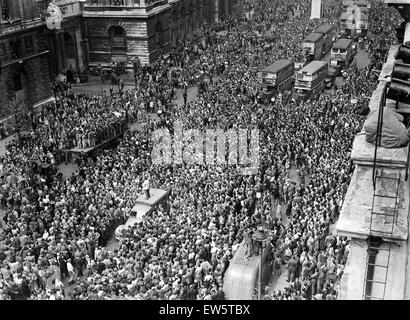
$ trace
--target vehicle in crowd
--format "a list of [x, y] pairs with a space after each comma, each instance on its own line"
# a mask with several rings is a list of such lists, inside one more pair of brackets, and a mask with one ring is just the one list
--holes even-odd
[[312, 61], [306, 66], [297, 72], [294, 87], [294, 93], [293, 98], [297, 101], [304, 101], [310, 99], [317, 99], [320, 93], [324, 90], [325, 86], [325, 79], [327, 75], [328, 71], [328, 66], [327, 62], [321, 61]]
[[353, 42], [351, 39], [346, 39], [342, 38], [337, 41], [333, 46], [331, 52], [330, 62], [330, 66], [339, 70], [339, 71], [344, 68], [348, 67], [352, 61], [354, 57]]
[[333, 43], [336, 40], [337, 36], [337, 29], [335, 25], [328, 24], [324, 24], [319, 27], [319, 28], [315, 30], [315, 33], [323, 34], [324, 40], [323, 51], [323, 55], [324, 55], [331, 50]]
[[262, 100], [266, 100], [268, 101], [275, 95], [281, 92], [291, 89], [293, 85], [294, 79], [293, 80], [295, 69], [294, 62], [290, 60], [283, 59], [275, 62], [269, 66], [261, 70], [262, 76], [262, 85], [261, 92]]
[[[236, 251], [225, 274], [223, 282], [223, 290], [225, 294], [225, 298], [228, 300], [251, 300], [255, 288], [258, 288], [259, 282], [259, 271], [261, 255], [256, 252], [249, 258], [246, 257], [246, 244], [242, 243]], [[272, 266], [271, 245], [269, 240], [262, 254], [262, 276], [261, 278], [262, 288], [264, 288], [270, 278]], [[254, 246], [255, 252], [258, 249]]]
[[325, 79], [325, 85], [326, 89], [330, 89], [333, 85], [335, 81], [337, 74], [337, 70], [334, 68], [329, 68]]
[[320, 60], [323, 58], [324, 38], [324, 34], [320, 33], [313, 32], [302, 41], [302, 49], [305, 51], [306, 55], [306, 62], [310, 62], [314, 60]]

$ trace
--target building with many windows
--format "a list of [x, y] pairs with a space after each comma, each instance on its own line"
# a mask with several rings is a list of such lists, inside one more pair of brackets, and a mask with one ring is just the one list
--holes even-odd
[[[136, 56], [144, 64], [152, 63], [160, 54], [165, 54], [181, 39], [200, 30], [204, 25], [219, 21], [232, 12], [235, 0], [26, 0], [0, 0], [0, 118], [8, 113], [6, 106], [13, 97], [23, 100], [30, 107], [46, 101], [51, 95], [50, 82], [70, 69], [77, 72], [88, 66], [107, 66], [114, 62], [124, 62], [127, 68], [132, 68], [132, 62]], [[58, 6], [61, 16], [61, 24], [60, 28], [50, 30], [47, 26], [47, 10], [51, 2]]]
[[353, 37], [357, 36], [362, 37], [366, 36], [369, 25], [369, 18], [370, 2], [367, 0], [344, 0], [342, 14], [340, 20], [340, 34], [349, 37]]
[[48, 34], [38, 9], [36, 0], [0, 0], [0, 9], [1, 13], [0, 18], [0, 118], [11, 112], [7, 108], [10, 101], [14, 98], [21, 100], [27, 105], [33, 106], [49, 98], [51, 94], [50, 79], [51, 75], [50, 70], [50, 48], [48, 42]]

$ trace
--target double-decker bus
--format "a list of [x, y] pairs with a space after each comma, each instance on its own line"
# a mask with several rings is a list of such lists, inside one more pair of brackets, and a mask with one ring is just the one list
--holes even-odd
[[324, 90], [325, 86], [325, 79], [327, 75], [328, 69], [327, 62], [321, 61], [312, 61], [306, 66], [297, 72], [295, 82], [294, 89], [295, 91], [294, 98], [298, 101], [310, 99], [317, 99], [320, 93]]
[[332, 47], [333, 43], [336, 39], [337, 35], [337, 29], [335, 25], [328, 24], [324, 24], [314, 31], [317, 33], [323, 34], [324, 38], [323, 55], [325, 55]]
[[343, 68], [348, 66], [351, 62], [354, 56], [353, 45], [353, 41], [350, 39], [339, 39], [333, 46], [331, 51], [330, 66], [337, 69], [339, 71]]
[[282, 59], [275, 62], [271, 65], [261, 70], [262, 76], [262, 87], [265, 92], [272, 92], [276, 93], [281, 92], [287, 90], [291, 88], [293, 83], [294, 69], [295, 69], [293, 61], [289, 60]]
[[322, 59], [323, 55], [324, 39], [324, 35], [321, 33], [317, 33], [313, 32], [302, 41], [302, 48], [306, 53], [306, 60], [309, 62], [314, 60], [318, 60]]

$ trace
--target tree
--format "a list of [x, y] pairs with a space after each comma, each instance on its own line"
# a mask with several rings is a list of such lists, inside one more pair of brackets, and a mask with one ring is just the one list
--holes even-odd
[[21, 137], [20, 132], [22, 124], [26, 122], [28, 111], [28, 109], [26, 105], [22, 100], [16, 97], [9, 101], [7, 108], [6, 106], [6, 108], [9, 114], [10, 114], [14, 115], [15, 127], [15, 128], [17, 135], [19, 144], [21, 144]]
[[398, 28], [403, 21], [404, 21], [397, 9], [391, 6], [387, 6], [382, 0], [373, 0], [371, 3], [371, 7], [369, 13], [369, 20], [370, 24], [368, 32], [368, 38], [372, 46], [373, 50], [377, 49], [383, 52], [387, 50], [389, 46], [398, 43], [396, 28]]

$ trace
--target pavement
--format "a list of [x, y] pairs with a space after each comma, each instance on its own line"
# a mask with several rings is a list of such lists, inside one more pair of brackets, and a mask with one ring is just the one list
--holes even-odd
[[[105, 83], [102, 83], [100, 77], [96, 76], [91, 76], [90, 74], [88, 81], [84, 83], [72, 84], [72, 88], [75, 94], [100, 94], [109, 95], [111, 86], [114, 90], [114, 92], [118, 92], [118, 85], [112, 85], [109, 80], [105, 80]], [[133, 76], [128, 73], [120, 76], [124, 83], [124, 90], [130, 90], [135, 88]]]
[[[96, 76], [89, 76], [88, 82], [84, 83], [76, 84], [72, 84], [72, 88], [75, 94], [98, 94], [109, 95], [111, 86], [114, 90], [114, 92], [118, 92], [118, 85], [111, 85], [109, 81], [106, 80], [104, 84], [101, 81], [100, 77]], [[120, 76], [124, 83], [124, 90], [131, 90], [135, 88], [133, 76], [131, 73], [127, 73]], [[195, 85], [188, 88], [187, 93], [188, 91], [187, 102], [194, 101], [198, 94], [198, 86]], [[176, 89], [176, 97], [175, 99], [178, 104], [183, 105], [184, 102], [183, 97], [183, 89]]]

